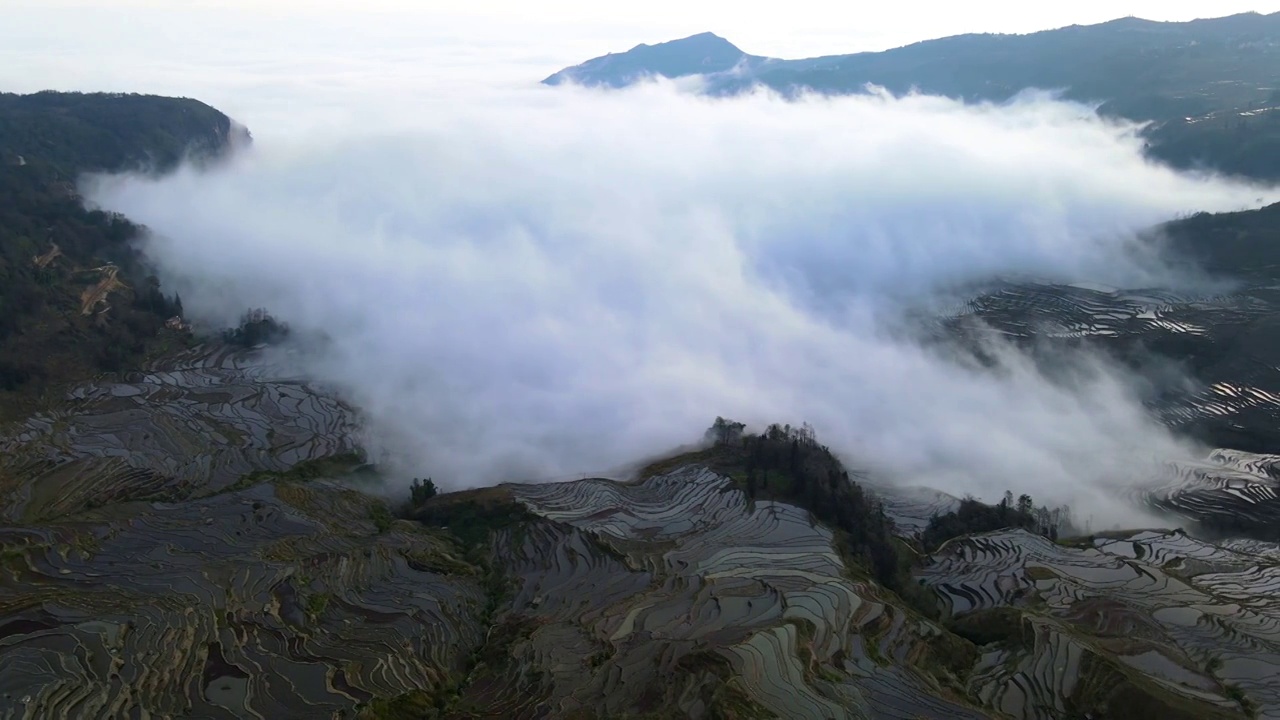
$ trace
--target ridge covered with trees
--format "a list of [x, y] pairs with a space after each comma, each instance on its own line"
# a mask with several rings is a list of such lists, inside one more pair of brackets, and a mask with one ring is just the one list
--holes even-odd
[[665, 465], [696, 460], [735, 479], [751, 500], [777, 500], [806, 508], [815, 519], [836, 531], [837, 540], [850, 559], [883, 586], [895, 592], [927, 615], [933, 612], [935, 600], [912, 580], [911, 569], [923, 552], [933, 552], [953, 537], [1018, 527], [1053, 539], [1071, 528], [1069, 510], [1037, 507], [1032, 497], [1024, 494], [1015, 501], [1011, 492], [997, 505], [987, 505], [973, 498], [965, 498], [954, 512], [933, 517], [919, 539], [904, 538], [895, 528], [876, 495], [860, 483], [857, 471], [851, 474], [828, 447], [819, 443], [812, 427], [773, 424], [760, 433], [747, 433], [745, 424], [717, 417], [705, 436], [711, 448], [648, 467], [641, 475], [661, 471]]
[[42, 92], [29, 95], [0, 93], [0, 401], [11, 412], [22, 413], [43, 389], [99, 372], [129, 370], [163, 343], [166, 322], [182, 315], [181, 299], [164, 293], [133, 245], [142, 229], [119, 214], [86, 207], [76, 185], [84, 173], [132, 171], [162, 173], [172, 170], [185, 159], [204, 160], [218, 157], [249, 136], [222, 113], [196, 100], [128, 94]]

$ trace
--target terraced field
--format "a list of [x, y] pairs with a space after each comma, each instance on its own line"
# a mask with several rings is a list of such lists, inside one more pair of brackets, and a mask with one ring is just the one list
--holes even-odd
[[247, 353], [202, 348], [131, 378], [91, 383], [72, 392], [64, 410], [33, 418], [2, 441], [6, 526], [0, 529], [0, 717], [329, 717], [351, 712], [362, 701], [451, 684], [484, 635], [476, 610], [484, 598], [475, 569], [455, 557], [453, 544], [411, 522], [391, 523], [382, 500], [330, 482], [272, 482], [262, 473], [353, 451], [355, 417], [344, 405]]
[[[1148, 532], [1074, 549], [1018, 532], [952, 541], [920, 573], [953, 618], [1016, 607], [1024, 639], [977, 647], [914, 613], [844, 560], [831, 533], [799, 508], [777, 502], [750, 502], [732, 481], [695, 464], [630, 484], [595, 479], [555, 485], [510, 485], [489, 492], [525, 508], [527, 519], [497, 530], [481, 561], [438, 531], [388, 517], [382, 503], [342, 482], [276, 480], [179, 502], [125, 502], [84, 511], [58, 522], [0, 529], [5, 551], [0, 573], [0, 717], [393, 717], [397, 703], [424, 711], [416, 716], [521, 718], [630, 716], [658, 711], [690, 717], [882, 718], [1053, 717], [1120, 691], [1130, 681], [1118, 662], [1165, 691], [1229, 718], [1244, 701], [1268, 718], [1280, 700], [1268, 683], [1280, 637], [1274, 602], [1280, 547], [1247, 540], [1216, 547], [1178, 533]], [[887, 504], [906, 517], [949, 504], [942, 494], [886, 492]]]
[[[1280, 539], [1280, 470], [1272, 453], [1280, 443], [1280, 334], [1276, 326], [1280, 305], [1271, 286], [1242, 287], [1227, 295], [1196, 297], [1154, 290], [1132, 291], [1032, 283], [1008, 283], [973, 297], [950, 309], [937, 323], [938, 336], [968, 342], [992, 332], [1033, 349], [1051, 370], [1057, 350], [1084, 349], [1102, 352], [1134, 365], [1153, 386], [1147, 400], [1150, 410], [1176, 433], [1189, 435], [1218, 448], [1199, 462], [1159, 462], [1140, 472], [1151, 477], [1133, 499], [1215, 530], [1243, 533], [1268, 539]], [[1146, 372], [1144, 363], [1161, 356], [1180, 363], [1177, 373]]]
[[[1152, 464], [1152, 482], [1129, 492], [1130, 499], [1207, 529], [1223, 524], [1255, 531], [1213, 544], [1176, 531], [1149, 531], [1057, 544], [1019, 530], [955, 539], [918, 567], [918, 580], [938, 596], [944, 618], [927, 620], [844, 555], [837, 537], [800, 507], [747, 497], [735, 481], [695, 463], [630, 483], [601, 479], [542, 485], [509, 485], [456, 497], [485, 499], [505, 521], [460, 512], [442, 528], [396, 519], [368, 476], [354, 475], [359, 422], [352, 409], [258, 353], [208, 346], [184, 353], [132, 376], [94, 381], [72, 391], [56, 411], [34, 417], [0, 438], [0, 717], [360, 717], [584, 718], [642, 716], [776, 718], [1052, 718], [1123, 712], [1125, 717], [1280, 717], [1280, 693], [1270, 681], [1280, 667], [1280, 546], [1264, 541], [1277, 519], [1277, 457], [1220, 449], [1200, 462]], [[866, 480], [901, 537], [909, 539], [960, 501], [940, 491], [877, 484]], [[1090, 329], [1106, 329], [1099, 316], [1138, 324], [1167, 316], [1137, 303], [1130, 314], [1092, 309]]]
[[1275, 539], [1280, 528], [1280, 457], [1220, 449], [1214, 451], [1201, 463], [1170, 463], [1159, 481], [1138, 490], [1137, 499], [1155, 508], [1203, 526], [1207, 529], [1238, 534], [1242, 533], [1265, 539]]
[[960, 499], [941, 491], [921, 486], [902, 487], [885, 484], [872, 484], [868, 487], [875, 492], [879, 497], [885, 512], [893, 521], [899, 534], [906, 536], [917, 536], [926, 527], [933, 516], [946, 514], [954, 511], [959, 507]]
[[449, 685], [484, 636], [477, 612], [484, 595], [472, 570], [454, 556], [451, 544], [406, 521], [380, 531], [370, 497], [332, 484], [269, 484], [182, 503], [129, 503], [83, 513], [71, 520], [46, 526], [0, 528], [4, 552], [0, 578], [0, 716], [18, 718], [200, 717], [205, 718], [340, 717], [365, 700]]
[[256, 354], [210, 346], [186, 352], [126, 378], [92, 382], [73, 390], [54, 412], [37, 415], [0, 438], [0, 517], [11, 522], [32, 522], [114, 502], [143, 499], [175, 501], [218, 493], [254, 471], [283, 471], [301, 462], [355, 451], [357, 421], [353, 410], [277, 365], [267, 364]]
[[503, 547], [519, 586], [511, 612], [536, 625], [524, 654], [543, 670], [542, 705], [553, 717], [618, 715], [630, 709], [678, 707], [691, 717], [701, 717], [716, 704], [752, 708], [757, 715], [791, 718], [959, 718], [984, 716], [941, 688], [931, 671], [947, 661], [936, 657], [944, 630], [902, 609], [885, 592], [851, 572], [834, 547], [830, 530], [812, 523], [806, 511], [773, 501], [750, 503], [731, 481], [697, 465], [630, 485], [595, 479], [557, 485], [510, 486], [510, 493], [534, 513], [557, 524], [555, 532], [528, 532], [520, 542]]
[[1240, 438], [1268, 445], [1275, 444], [1273, 428], [1280, 424], [1280, 340], [1276, 332], [1280, 303], [1272, 286], [1246, 287], [1225, 295], [1194, 296], [1153, 289], [1128, 291], [1065, 285], [1019, 282], [1003, 284], [953, 306], [939, 321], [944, 335], [964, 338], [991, 331], [1019, 343], [1046, 342], [1052, 347], [1089, 347], [1124, 358], [1155, 353], [1185, 364], [1195, 382], [1190, 390], [1180, 384], [1159, 388], [1151, 403], [1153, 410], [1175, 429], [1197, 429], [1226, 438]]
[[1254, 711], [1256, 717], [1280, 717], [1280, 690], [1273, 681], [1280, 669], [1280, 606], [1276, 597], [1277, 546], [1257, 543], [1220, 546], [1199, 541], [1179, 532], [1149, 531], [1092, 539], [1070, 548], [1018, 530], [955, 540], [943, 547], [919, 578], [935, 590], [951, 617], [986, 618], [1013, 628], [1006, 643], [988, 648], [970, 680], [971, 691], [994, 707], [1015, 717], [1053, 718], [1139, 685], [1149, 696], [1162, 697], [1172, 717], [1236, 717]]
[[945, 631], [904, 611], [871, 583], [856, 578], [833, 547], [831, 533], [792, 505], [749, 502], [728, 480], [695, 465], [630, 486], [603, 480], [504, 489], [534, 515], [495, 536], [488, 558], [509, 578], [509, 590], [494, 596], [477, 567], [439, 533], [406, 521], [389, 521], [380, 502], [340, 482], [278, 480], [174, 502], [121, 502], [79, 512], [57, 522], [0, 529], [5, 548], [0, 615], [0, 717], [351, 717], [409, 697], [430, 698], [430, 707], [452, 708], [443, 716], [524, 717], [593, 717], [677, 708], [692, 718], [731, 708], [755, 717], [983, 717], [938, 685], [930, 671]]
[[[603, 480], [505, 490], [533, 514], [519, 526], [499, 531], [482, 555], [468, 554], [445, 534], [408, 521], [392, 521], [384, 504], [346, 481], [292, 478], [290, 468], [355, 450], [356, 418], [344, 405], [252, 353], [203, 347], [128, 378], [93, 382], [73, 391], [58, 412], [34, 417], [2, 440], [6, 527], [0, 529], [0, 717], [374, 717], [399, 703], [490, 717], [551, 717], [679, 708], [693, 718], [727, 707], [763, 717], [980, 717], [923, 670], [943, 631], [907, 614], [872, 584], [851, 575], [826, 530], [791, 505], [749, 502], [729, 481], [696, 466], [629, 486]], [[509, 579], [496, 590], [486, 571]]]

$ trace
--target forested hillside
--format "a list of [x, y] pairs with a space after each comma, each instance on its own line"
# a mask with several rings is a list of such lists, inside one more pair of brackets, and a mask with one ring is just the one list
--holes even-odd
[[180, 302], [162, 291], [130, 244], [140, 229], [121, 215], [86, 209], [77, 191], [76, 180], [85, 172], [133, 170], [165, 173], [186, 157], [205, 159], [218, 156], [247, 135], [219, 111], [194, 100], [139, 95], [42, 92], [30, 95], [0, 94], [0, 388], [6, 409], [20, 412], [46, 387], [100, 371], [119, 371], [137, 364], [157, 339], [167, 319], [181, 314]]

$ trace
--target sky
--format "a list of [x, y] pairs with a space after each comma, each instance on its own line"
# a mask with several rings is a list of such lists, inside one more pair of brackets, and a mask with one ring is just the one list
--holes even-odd
[[85, 183], [90, 201], [144, 223], [153, 233], [143, 245], [166, 287], [181, 293], [188, 314], [207, 328], [230, 324], [248, 307], [265, 306], [295, 328], [309, 374], [340, 391], [366, 413], [368, 442], [405, 478], [431, 476], [444, 488], [604, 471], [694, 441], [717, 414], [754, 424], [812, 422], [823, 442], [885, 478], [993, 498], [1007, 489], [1114, 513], [1109, 487], [1139, 481], [1157, 459], [1194, 452], [1146, 417], [1132, 376], [1083, 354], [1072, 384], [1047, 378], [1010, 347], [989, 348], [1003, 362], [995, 373], [921, 343], [902, 318], [967, 284], [1012, 274], [1131, 287], [1184, 280], [1135, 248], [1137, 233], [1182, 213], [1247, 208], [1274, 192], [1210, 177], [1178, 174], [1144, 159], [1136, 127], [1100, 119], [1089, 109], [1033, 92], [1005, 106], [968, 106], [943, 98], [871, 96], [789, 102], [764, 92], [729, 100], [701, 98], [695, 84], [659, 82], [616, 93], [539, 86], [537, 79], [605, 51], [712, 29], [752, 52], [792, 56], [880, 47], [968, 29], [1027, 30], [1130, 13], [1177, 19], [1203, 14], [1187, 3], [1076, 3], [1066, 15], [1001, 3], [967, 4], [965, 15], [905, 8], [833, 15], [804, 0], [755, 15], [727, 3], [646, 2], [643, 18], [603, 5], [552, 0], [537, 5], [471, 2], [465, 15], [432, 3], [373, 3], [354, 13], [334, 3], [273, 3], [266, 11], [238, 2], [38, 3], [10, 0], [0, 32], [0, 85], [10, 89], [108, 89], [194, 96], [247, 124], [255, 144], [221, 167], [156, 180], [125, 175]]
[[703, 0], [696, 2], [669, 0], [624, 5], [561, 0], [539, 3], [521, 3], [490, 0], [468, 4], [467, 15], [487, 22], [499, 17], [529, 24], [550, 21], [553, 25], [641, 29], [659, 40], [710, 30], [731, 40], [750, 53], [780, 57], [798, 57], [886, 49], [926, 39], [973, 32], [1024, 33], [1076, 24], [1090, 24], [1127, 16], [1176, 21], [1253, 11], [1268, 12], [1280, 11], [1280, 3], [1263, 0], [1186, 1], [1132, 0], [1087, 0], [1071, 3], [1030, 3], [1004, 0], [957, 3], [833, 3], [826, 0], [795, 0], [788, 2], [746, 4], [729, 0]]
[[7, 0], [9, 34], [21, 35], [35, 17], [41, 23], [64, 7], [76, 12], [58, 24], [61, 31], [78, 24], [94, 29], [91, 19], [112, 12], [145, 22], [144, 14], [173, 16], [209, 12], [242, 17], [248, 22], [270, 22], [271, 16], [329, 17], [360, 26], [363, 18], [395, 16], [400, 29], [428, 38], [442, 29], [479, 39], [486, 35], [519, 38], [562, 63], [574, 62], [580, 49], [593, 55], [627, 48], [638, 42], [656, 42], [708, 30], [729, 38], [748, 52], [781, 57], [796, 57], [884, 49], [926, 39], [970, 32], [1030, 32], [1075, 24], [1091, 24], [1130, 15], [1155, 20], [1180, 21], [1252, 11], [1280, 12], [1280, 2], [1265, 0], [1083, 0], [1072, 3], [1030, 3], [1007, 0], [991, 0], [963, 3], [832, 3], [826, 0], [792, 0], [788, 2], [744, 4], [735, 0], [653, 0], [643, 3], [604, 3], [581, 0], [546, 0], [534, 3], [505, 0], [475, 0], [465, 3], [399, 0], [370, 0], [359, 4], [332, 0], [277, 0], [267, 3], [245, 0]]

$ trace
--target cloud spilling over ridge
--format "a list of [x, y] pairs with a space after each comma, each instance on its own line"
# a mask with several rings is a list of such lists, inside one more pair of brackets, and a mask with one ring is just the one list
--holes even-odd
[[443, 116], [405, 118], [255, 148], [213, 173], [185, 171], [165, 179], [119, 178], [97, 183], [91, 198], [147, 225], [157, 234], [146, 249], [193, 316], [226, 323], [250, 306], [265, 306], [297, 329], [323, 331], [332, 341], [308, 361], [317, 377], [340, 386], [369, 414], [372, 435], [409, 474], [430, 474], [449, 487], [601, 471], [692, 440], [719, 414], [755, 424], [809, 421], [823, 440], [861, 465], [913, 482], [991, 497], [1007, 487], [1064, 500], [1131, 473], [1135, 454], [1174, 454], [1177, 443], [1148, 420], [1120, 374], [1092, 365], [1071, 388], [1052, 383], [1011, 353], [1002, 372], [982, 371], [923, 347], [898, 331], [899, 313], [957, 285], [1011, 273], [1135, 286], [1165, 279], [1161, 266], [1135, 249], [1134, 232], [1180, 213], [1243, 208], [1257, 200], [1257, 189], [1175, 173], [1143, 161], [1134, 128], [1102, 121], [1086, 108], [1034, 95], [1004, 106], [967, 106], [940, 98], [871, 96], [786, 102], [766, 93], [729, 100], [708, 100], [656, 83], [616, 93], [550, 88], [459, 107]]

